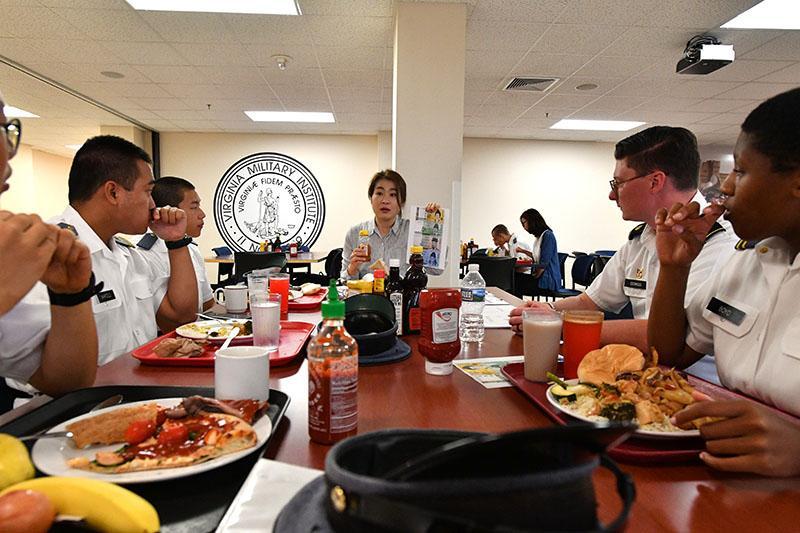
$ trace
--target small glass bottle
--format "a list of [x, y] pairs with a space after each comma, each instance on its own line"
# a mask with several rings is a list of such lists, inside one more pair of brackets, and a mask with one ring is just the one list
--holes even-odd
[[395, 317], [397, 324], [397, 335], [403, 335], [403, 304], [404, 298], [403, 294], [404, 282], [400, 276], [399, 269], [400, 263], [399, 259], [390, 259], [390, 267], [389, 276], [385, 286], [385, 294], [395, 308]]
[[411, 254], [409, 261], [410, 266], [405, 275], [403, 296], [404, 300], [404, 309], [403, 322], [405, 327], [404, 334], [419, 333], [421, 326], [419, 304], [419, 296], [421, 291], [427, 286], [428, 278], [423, 268], [422, 246], [412, 246], [410, 250]]
[[369, 231], [365, 229], [359, 230], [359, 248], [361, 248], [366, 257], [366, 261], [371, 261], [371, 246], [369, 240]]
[[385, 271], [382, 269], [376, 269], [373, 273], [374, 278], [373, 285], [373, 293], [384, 297], [385, 287]]
[[344, 327], [345, 304], [339, 299], [335, 280], [331, 280], [327, 300], [322, 303], [323, 322], [316, 337], [310, 341], [307, 350], [309, 377], [308, 421], [309, 435], [312, 440], [321, 444], [330, 445], [357, 433], [357, 419], [358, 347], [355, 340], [347, 332]]

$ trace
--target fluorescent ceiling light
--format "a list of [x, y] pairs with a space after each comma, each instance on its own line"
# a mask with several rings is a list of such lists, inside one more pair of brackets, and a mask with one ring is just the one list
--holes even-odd
[[243, 112], [254, 122], [297, 122], [320, 123], [335, 123], [333, 114], [329, 112], [304, 112], [282, 111], [247, 111]]
[[80, 144], [68, 144], [64, 146], [66, 147], [66, 148], [73, 151], [77, 151], [84, 145]]
[[40, 116], [35, 114], [13, 106], [5, 105], [3, 109], [4, 113], [7, 118], [40, 118]]
[[235, 13], [242, 14], [300, 15], [301, 12], [296, 0], [126, 0], [134, 9], [141, 10], [187, 12]]
[[597, 120], [587, 120], [563, 119], [549, 128], [552, 129], [577, 130], [608, 131], [626, 131], [641, 126], [645, 122], [631, 121]]
[[800, 3], [796, 0], [763, 0], [762, 2], [745, 11], [721, 26], [723, 28], [773, 29], [800, 30]]

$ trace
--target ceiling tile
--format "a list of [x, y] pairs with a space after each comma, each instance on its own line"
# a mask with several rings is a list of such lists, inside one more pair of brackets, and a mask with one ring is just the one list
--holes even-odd
[[351, 87], [347, 88], [337, 87], [333, 87], [329, 89], [331, 99], [335, 101], [347, 100], [363, 102], [381, 102], [381, 90], [377, 88], [359, 87]]
[[686, 111], [713, 112], [725, 112], [735, 110], [739, 110], [745, 106], [749, 106], [756, 102], [760, 103], [760, 100], [755, 101], [751, 100], [717, 99], [705, 99], [685, 108]]
[[[588, 77], [572, 76], [562, 81], [551, 90], [556, 94], [573, 94], [592, 95], [599, 96], [604, 94], [613, 89], [625, 81], [625, 78], [604, 78]], [[597, 85], [597, 88], [588, 90], [579, 90], [576, 87], [590, 83]]]
[[562, 53], [567, 49], [570, 54], [587, 55], [593, 56], [602, 52], [625, 32], [625, 27], [590, 24], [581, 25], [577, 24], [556, 24], [550, 26], [542, 39], [535, 44], [532, 51], [541, 53], [552, 54]]
[[382, 110], [382, 105], [378, 102], [369, 102], [351, 101], [347, 100], [339, 101], [333, 100], [333, 110], [337, 113], [353, 113], [360, 112], [374, 114], [381, 114]]
[[308, 34], [315, 45], [328, 46], [373, 47], [384, 47], [391, 37], [395, 20], [391, 17], [364, 17], [342, 16], [312, 16], [304, 17], [307, 25]]
[[760, 83], [754, 82], [740, 85], [733, 89], [718, 95], [718, 98], [723, 99], [731, 98], [736, 99], [743, 99], [750, 98], [764, 100], [781, 93], [797, 87], [797, 84], [782, 84]]
[[220, 85], [218, 86], [223, 95], [228, 99], [241, 99], [260, 102], [263, 101], [276, 101], [277, 97], [271, 87], [265, 83], [259, 85], [245, 86], [233, 84], [229, 85]]
[[647, 102], [649, 98], [643, 97], [626, 97], [604, 96], [579, 109], [578, 113], [596, 113], [605, 114], [609, 116], [626, 111], [631, 110]]
[[715, 113], [709, 113], [670, 111], [664, 111], [652, 110], [644, 108], [640, 108], [621, 114], [617, 118], [623, 120], [641, 120], [653, 124], [676, 125], [687, 125], [696, 122], [703, 122], [707, 119], [716, 115]]
[[632, 78], [609, 91], [609, 95], [616, 96], [656, 96], [664, 94], [673, 95], [672, 90], [681, 85], [684, 81], [680, 79], [650, 79], [642, 77]]
[[359, 48], [349, 47], [325, 47], [316, 49], [319, 61], [319, 66], [324, 69], [337, 69], [341, 70], [352, 69], [358, 70], [367, 69], [367, 70], [384, 68], [383, 62], [384, 48], [372, 47]]
[[734, 112], [732, 113], [722, 113], [702, 120], [702, 124], [730, 125], [737, 126], [742, 124], [747, 116], [747, 113]]
[[104, 47], [128, 64], [137, 65], [188, 65], [187, 61], [177, 53], [175, 49], [167, 44], [155, 42], [150, 43], [134, 42], [108, 41], [102, 43]]
[[221, 98], [225, 96], [224, 92], [218, 85], [202, 84], [193, 84], [181, 83], [179, 84], [161, 84], [160, 87], [166, 92], [168, 96], [173, 96], [179, 98]]
[[571, 75], [586, 64], [592, 56], [580, 55], [548, 54], [544, 54], [536, 52], [530, 52], [523, 59], [514, 69], [513, 74], [519, 76], [535, 75], [536, 76], [552, 76], [565, 78]]
[[[701, 81], [688, 81], [671, 88], [669, 92], [671, 96], [706, 98], [718, 95], [724, 92], [729, 91], [741, 84], [738, 82], [723, 82]], [[737, 98], [737, 96], [730, 96], [733, 98]]]
[[608, 77], [613, 78], [618, 77], [627, 78], [639, 74], [652, 66], [652, 59], [644, 57], [628, 57], [621, 61], [619, 57], [597, 56], [591, 60], [576, 72], [576, 76], [589, 77]]
[[215, 81], [207, 78], [200, 69], [202, 67], [171, 65], [136, 65], [135, 69], [148, 79], [156, 83], [174, 83], [197, 84], [213, 82]]
[[[196, 70], [200, 75], [204, 82], [219, 84], [234, 84], [246, 86], [257, 85], [264, 85], [264, 80], [259, 70], [252, 67], [242, 66], [220, 66], [208, 66], [186, 67]], [[193, 83], [192, 79], [185, 79], [181, 76], [177, 76], [182, 82]]]
[[371, 17], [391, 17], [393, 13], [392, 0], [302, 0], [301, 5], [301, 10], [304, 15], [339, 15], [343, 13], [358, 14], [362, 16]]
[[615, 25], [619, 26], [633, 24], [645, 18], [656, 2], [655, 0], [593, 0], [589, 1], [570, 1], [557, 20], [561, 23], [571, 23], [593, 25]]
[[192, 43], [227, 43], [236, 41], [236, 34], [226, 25], [222, 15], [211, 13], [201, 13], [153, 11], [142, 11], [141, 16], [146, 22], [151, 27], [165, 40], [169, 42]]
[[[250, 55], [255, 65], [262, 67], [276, 67], [277, 61], [273, 56], [280, 55], [289, 57], [288, 68], [294, 69], [315, 68], [319, 67], [313, 46], [286, 45], [276, 45], [268, 44], [250, 45], [244, 47]], [[348, 68], [354, 68], [352, 65]]]
[[467, 50], [520, 50], [524, 51], [530, 49], [542, 36], [548, 28], [547, 24], [526, 23], [492, 20], [469, 20], [467, 24], [466, 45]]
[[501, 20], [523, 22], [554, 22], [562, 12], [567, 4], [567, 0], [536, 0], [535, 9], [531, 9], [531, 0], [480, 0], [476, 5], [470, 16], [470, 20]]
[[676, 28], [717, 28], [762, 0], [705, 0], [701, 2], [686, 1], [674, 2], [660, 2], [657, 7], [659, 21], [664, 25]]
[[145, 109], [158, 113], [158, 111], [175, 110], [184, 110], [188, 109], [188, 105], [178, 98], [156, 98], [132, 97], [131, 100]]
[[584, 95], [580, 94], [566, 95], [552, 94], [545, 97], [538, 105], [539, 106], [557, 108], [568, 108], [577, 109], [586, 105], [597, 99], [597, 96], [591, 95]]
[[210, 132], [219, 131], [219, 129], [212, 121], [206, 120], [173, 120], [172, 122], [179, 128], [185, 131], [198, 132]]
[[757, 48], [743, 55], [742, 59], [786, 60], [800, 61], [800, 39], [797, 31], [787, 31], [780, 36]]
[[669, 96], [658, 96], [647, 101], [644, 107], [649, 110], [660, 111], [683, 111], [692, 110], [702, 112], [714, 112], [717, 110], [707, 109], [709, 110], [697, 109], [693, 109], [693, 106], [705, 101], [701, 98], [675, 97]]
[[341, 70], [327, 69], [322, 72], [325, 82], [328, 87], [347, 87], [351, 86], [376, 88], [383, 87], [384, 75], [384, 70]]
[[160, 118], [173, 121], [178, 120], [198, 120], [202, 119], [202, 115], [200, 111], [190, 110], [183, 110], [176, 109], [172, 110], [160, 110], [155, 112]]
[[[48, 62], [50, 63], [29, 63], [24, 66], [40, 74], [67, 85], [80, 81], [118, 83], [145, 83], [151, 81], [142, 75], [139, 71], [131, 66], [117, 63], [111, 64], [69, 64]], [[102, 75], [103, 71], [113, 71], [123, 74], [125, 78], [113, 79]]]
[[[202, 112], [204, 116], [216, 116], [223, 113], [227, 118], [232, 115], [241, 116], [248, 120], [242, 111], [272, 108], [279, 108], [280, 106], [276, 97], [264, 95], [260, 98], [256, 99], [203, 98], [187, 98], [182, 100], [189, 109]], [[212, 106], [209, 111], [208, 105]]]
[[0, 34], [21, 37], [41, 38], [43, 36], [53, 39], [80, 39], [85, 38], [80, 30], [62, 17], [47, 8], [29, 5], [25, 6], [3, 6], [3, 13], [0, 19]]
[[507, 76], [512, 69], [524, 56], [526, 52], [518, 50], [500, 53], [493, 50], [467, 50], [465, 67], [467, 76]]
[[182, 43], [173, 44], [174, 49], [192, 65], [201, 66], [223, 66], [236, 65], [241, 66], [254, 64], [252, 59], [246, 48], [240, 44], [221, 43], [213, 44], [194, 43], [190, 44]]
[[230, 32], [234, 35], [234, 39], [240, 43], [251, 44], [297, 45], [309, 44], [309, 36], [305, 17], [244, 14], [221, 14], [222, 18]]
[[484, 103], [487, 99], [495, 91], [489, 91], [467, 90], [464, 96], [464, 105], [478, 105]]
[[[63, 7], [98, 9], [108, 9], [131, 10], [131, 6], [124, 0], [37, 0], [39, 4], [48, 7], [54, 7], [56, 8]], [[27, 2], [30, 0], [21, 0]]]
[[777, 83], [797, 83], [800, 79], [800, 63], [795, 63], [788, 67], [763, 77], [759, 80], [760, 82]]
[[723, 44], [733, 44], [737, 59], [742, 58], [749, 52], [786, 33], [784, 30], [770, 30], [756, 29], [752, 30], [734, 29], [728, 29], [716, 28], [713, 33]]
[[258, 67], [258, 69], [263, 77], [270, 85], [275, 86], [279, 85], [284, 86], [324, 86], [324, 81], [320, 69], [316, 68], [294, 68], [290, 66], [286, 70], [282, 71], [276, 66]]
[[325, 100], [328, 96], [324, 87], [320, 86], [304, 86], [300, 87], [294, 86], [277, 86], [272, 88], [279, 98], [290, 97], [297, 99], [299, 98], [311, 100]]
[[298, 111], [321, 112], [332, 112], [331, 104], [327, 99], [323, 100], [313, 100], [306, 98], [285, 97], [287, 98], [280, 99], [286, 111]]
[[152, 28], [146, 24], [137, 11], [132, 10], [80, 9], [53, 9], [55, 14], [79, 28], [85, 28], [85, 32], [92, 40], [111, 41], [154, 42], [163, 40], [161, 36], [154, 32]]
[[626, 57], [666, 57], [674, 59], [675, 64], [681, 58], [688, 40], [698, 33], [703, 33], [703, 29], [693, 30], [677, 30], [672, 28], [645, 26], [647, 27], [633, 27], [624, 32], [616, 42], [603, 52], [603, 56]]
[[707, 75], [707, 79], [713, 81], [753, 81], [792, 64], [791, 62], [785, 61], [736, 60], [732, 63], [723, 67], [720, 69]]

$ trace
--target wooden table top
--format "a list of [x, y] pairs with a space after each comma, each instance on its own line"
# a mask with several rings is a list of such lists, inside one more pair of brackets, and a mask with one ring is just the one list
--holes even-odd
[[[627, 527], [629, 531], [758, 531], [762, 530], [789, 531], [800, 525], [800, 479], [773, 479], [747, 475], [716, 472], [698, 463], [676, 466], [638, 466], [621, 464], [622, 468], [633, 475], [638, 495]], [[391, 364], [359, 368], [359, 433], [399, 427], [440, 428], [493, 432], [500, 432], [552, 425], [549, 419], [514, 388], [486, 389], [455, 368], [452, 375], [443, 377], [427, 375], [424, 370], [424, 360], [418, 352], [416, 336], [404, 337], [414, 350], [409, 360]], [[281, 423], [265, 453], [266, 457], [289, 463], [322, 469], [328, 447], [309, 442], [307, 430], [307, 371], [305, 359], [290, 366], [271, 369], [270, 385], [292, 397], [285, 420]], [[133, 357], [124, 356], [98, 369], [97, 384], [184, 385], [213, 386], [213, 369], [141, 366]], [[463, 348], [461, 358], [519, 355], [523, 352], [521, 338], [504, 329], [488, 329], [484, 343]], [[620, 505], [611, 474], [598, 468], [595, 479], [600, 519], [607, 522], [617, 515]], [[317, 323], [320, 315], [316, 313], [291, 313], [290, 319]], [[489, 290], [513, 303], [519, 302], [514, 297], [496, 289]]]
[[[287, 259], [287, 263], [292, 264], [301, 264], [318, 263], [324, 261], [328, 256], [330, 252], [318, 252], [312, 251], [310, 252], [299, 252], [296, 257], [291, 257], [289, 253], [285, 253]], [[227, 256], [212, 256], [204, 258], [204, 262], [209, 263], [234, 264], [234, 255], [229, 255]]]

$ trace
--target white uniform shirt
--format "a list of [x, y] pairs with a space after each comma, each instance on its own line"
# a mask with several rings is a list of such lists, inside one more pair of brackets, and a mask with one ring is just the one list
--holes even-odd
[[760, 242], [753, 249], [736, 252], [729, 262], [693, 296], [687, 305], [688, 332], [686, 342], [691, 348], [700, 353], [713, 353], [721, 382], [728, 388], [747, 394], [795, 415], [800, 416], [800, 338], [800, 254], [790, 264], [790, 255], [786, 242], [779, 238], [773, 237]]
[[[121, 245], [113, 240], [108, 247], [73, 207], [67, 207], [61, 215], [50, 221], [51, 223], [66, 222], [74, 227], [80, 240], [84, 242], [90, 250], [93, 270], [97, 283], [104, 282], [103, 290], [91, 299], [97, 329], [99, 345], [99, 364], [103, 365], [157, 337], [156, 313], [167, 291], [168, 276], [154, 268], [141, 252], [134, 248]], [[49, 329], [49, 316], [46, 326]]]
[[[586, 290], [586, 293], [597, 306], [605, 310], [616, 313], [620, 312], [630, 300], [634, 319], [647, 319], [658, 276], [660, 266], [656, 249], [656, 235], [654, 229], [645, 225], [639, 236], [633, 236], [639, 227], [631, 233], [631, 237], [610, 259], [601, 273]], [[720, 218], [719, 223], [725, 230], [712, 235], [705, 244], [700, 254], [692, 264], [688, 280], [685, 302], [702, 286], [709, 281], [716, 266], [725, 262], [735, 252], [735, 245], [738, 240], [729, 222]], [[698, 193], [692, 200], [700, 202], [701, 207], [706, 203]]]
[[50, 307], [46, 287], [38, 282], [29, 293], [8, 312], [0, 318], [0, 375], [26, 383], [41, 365], [42, 354], [45, 340], [50, 328]]
[[[213, 293], [208, 279], [203, 257], [196, 243], [191, 243], [188, 248], [197, 280], [198, 288], [198, 311], [203, 312], [203, 303], [213, 298]], [[150, 260], [159, 273], [163, 276], [169, 277], [170, 273], [170, 267], [168, 251], [165, 243], [162, 239], [158, 239], [149, 250], [141, 247], [137, 245], [137, 250]]]

